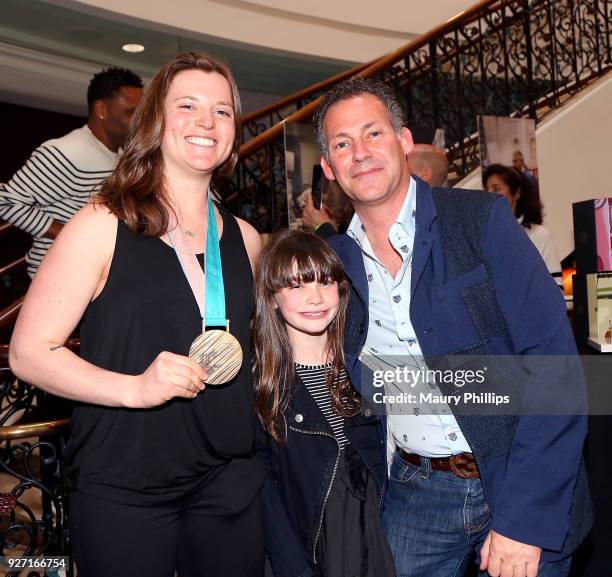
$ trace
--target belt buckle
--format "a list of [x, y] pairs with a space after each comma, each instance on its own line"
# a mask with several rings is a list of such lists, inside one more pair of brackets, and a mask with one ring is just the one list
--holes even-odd
[[479, 477], [478, 470], [472, 456], [465, 453], [460, 454], [449, 456], [449, 463], [451, 471], [460, 478], [465, 479], [475, 478]]

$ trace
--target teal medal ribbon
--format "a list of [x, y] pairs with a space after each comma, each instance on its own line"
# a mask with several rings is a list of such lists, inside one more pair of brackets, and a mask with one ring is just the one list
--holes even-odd
[[206, 248], [204, 256], [204, 269], [206, 278], [205, 287], [205, 321], [204, 326], [222, 326], [226, 327], [228, 322], [226, 316], [224, 283], [223, 278], [218, 233], [216, 219], [214, 216], [213, 203], [210, 194], [208, 200], [208, 220], [207, 229]]
[[[180, 234], [174, 239], [170, 230], [167, 233], [198, 305], [202, 322], [202, 332], [193, 342], [189, 351], [189, 356], [207, 371], [206, 383], [214, 385], [227, 383], [235, 377], [241, 368], [243, 357], [240, 343], [229, 331], [229, 321], [226, 317], [225, 294], [218, 234], [212, 199], [209, 190], [205, 213], [206, 219], [204, 265], [203, 271], [192, 249], [185, 237], [185, 233], [179, 228]], [[213, 327], [223, 326], [226, 330], [206, 330], [206, 326]]]
[[189, 244], [185, 238], [185, 232], [178, 227], [181, 233], [175, 238], [170, 231], [166, 232], [174, 249], [198, 305], [202, 322], [202, 332], [207, 327], [227, 327], [228, 321], [226, 317], [225, 294], [218, 233], [217, 225], [211, 195], [209, 194], [204, 216], [207, 221], [205, 236], [204, 266], [202, 270]]

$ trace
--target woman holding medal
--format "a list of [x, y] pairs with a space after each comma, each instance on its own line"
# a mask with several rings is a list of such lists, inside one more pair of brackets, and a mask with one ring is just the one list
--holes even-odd
[[[105, 182], [100, 194], [68, 223], [48, 253], [26, 297], [10, 346], [10, 364], [17, 376], [55, 395], [76, 401], [71, 423], [72, 435], [67, 448], [67, 475], [71, 485], [71, 531], [79, 573], [86, 577], [174, 577], [233, 575], [260, 577], [263, 573], [263, 551], [259, 495], [264, 473], [252, 456], [254, 437], [253, 388], [250, 369], [249, 322], [253, 307], [252, 268], [261, 248], [256, 230], [213, 204], [209, 190], [213, 178], [231, 171], [238, 156], [239, 93], [228, 68], [208, 56], [187, 52], [170, 61], [152, 80], [134, 117], [125, 150], [113, 175]], [[81, 357], [62, 346], [81, 319]]]

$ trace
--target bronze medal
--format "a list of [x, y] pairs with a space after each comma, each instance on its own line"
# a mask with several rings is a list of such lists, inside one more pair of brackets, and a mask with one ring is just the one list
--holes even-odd
[[238, 373], [242, 365], [243, 355], [240, 343], [230, 332], [216, 329], [204, 332], [193, 341], [189, 351], [189, 357], [200, 365], [207, 372], [206, 385], [220, 385], [231, 381]]

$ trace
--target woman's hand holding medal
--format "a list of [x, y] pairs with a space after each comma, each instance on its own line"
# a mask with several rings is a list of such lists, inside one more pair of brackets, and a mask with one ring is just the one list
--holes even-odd
[[142, 374], [135, 377], [126, 396], [125, 406], [132, 408], [149, 408], [161, 405], [175, 397], [194, 398], [204, 389], [207, 376], [205, 370], [197, 363], [188, 357], [165, 351], [160, 353], [147, 369]]

